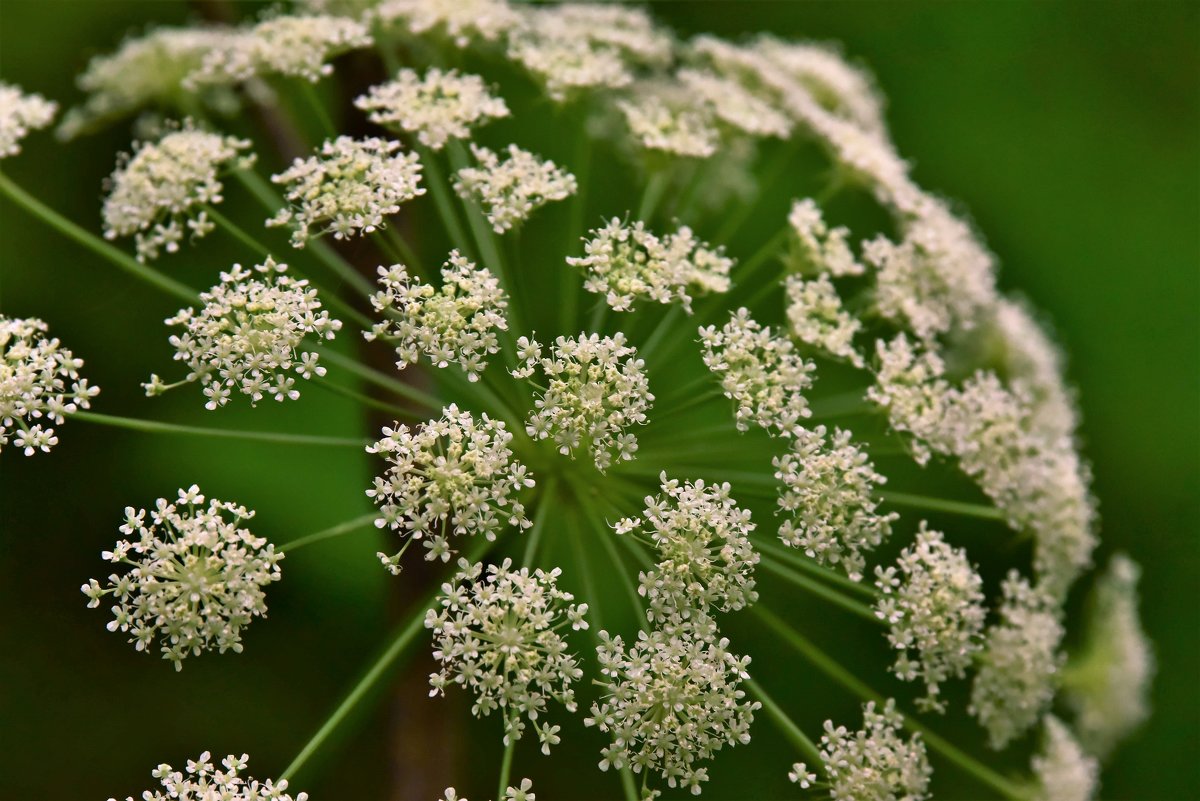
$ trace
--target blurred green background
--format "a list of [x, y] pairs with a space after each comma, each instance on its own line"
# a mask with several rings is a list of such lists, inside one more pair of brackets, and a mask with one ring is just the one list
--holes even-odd
[[[1047, 3], [938, 3], [676, 2], [653, 4], [654, 13], [683, 33], [772, 31], [782, 36], [840, 41], [848, 55], [871, 67], [888, 99], [890, 130], [920, 184], [963, 203], [1001, 260], [1003, 287], [1019, 290], [1049, 315], [1070, 357], [1069, 377], [1079, 387], [1086, 455], [1093, 461], [1104, 532], [1098, 560], [1124, 549], [1144, 566], [1143, 614], [1160, 661], [1152, 721], [1120, 750], [1104, 776], [1103, 799], [1200, 799], [1200, 542], [1200, 6], [1193, 3]], [[28, 459], [7, 451], [0, 463], [0, 799], [81, 799], [140, 793], [158, 761], [181, 762], [203, 749], [250, 753], [255, 776], [279, 772], [373, 655], [393, 619], [387, 577], [372, 557], [376, 543], [349, 538], [288, 557], [284, 581], [272, 590], [270, 622], [253, 625], [241, 657], [190, 659], [182, 675], [129, 649], [104, 630], [102, 613], [88, 610], [76, 587], [102, 568], [97, 553], [114, 541], [121, 510], [198, 480], [206, 492], [255, 507], [276, 542], [360, 515], [372, 465], [353, 451], [299, 452], [292, 449], [134, 435], [68, 422], [54, 454]], [[137, 383], [170, 359], [160, 323], [177, 306], [0, 203], [0, 310], [11, 316], [40, 316], [87, 364], [86, 375], [104, 388], [97, 409], [111, 413], [210, 423], [188, 389], [149, 403]], [[91, 55], [111, 49], [126, 32], [152, 21], [183, 22], [191, 15], [185, 2], [0, 0], [0, 78], [66, 102], [77, 98], [72, 79]], [[95, 230], [103, 180], [129, 135], [120, 128], [64, 147], [44, 135], [31, 137], [22, 156], [3, 162], [4, 172], [70, 217]], [[319, 799], [387, 799], [388, 704], [382, 704], [299, 785]], [[799, 797], [781, 778], [792, 758], [763, 719], [754, 744], [718, 759], [706, 796], [717, 798]], [[760, 643], [751, 651], [767, 685], [815, 725], [825, 714], [856, 721], [855, 702], [795, 665], [791, 655]], [[351, 405], [313, 389], [301, 400], [253, 416], [238, 403], [225, 410], [220, 425], [358, 435], [366, 431]], [[541, 799], [604, 798], [617, 791], [610, 777], [593, 781], [595, 734], [543, 761], [523, 751]], [[459, 759], [462, 791], [486, 798], [496, 763], [496, 721], [467, 722], [461, 705], [439, 701], [475, 737]], [[946, 770], [936, 786], [942, 798], [970, 799], [972, 788]], [[839, 620], [812, 624], [853, 647], [864, 632]], [[178, 275], [199, 287], [212, 271], [183, 260]], [[238, 255], [214, 240], [204, 252], [223, 265]]]

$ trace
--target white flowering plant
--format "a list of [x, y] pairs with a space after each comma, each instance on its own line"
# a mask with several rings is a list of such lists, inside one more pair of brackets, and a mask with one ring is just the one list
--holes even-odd
[[[145, 395], [197, 382], [216, 421], [244, 394], [256, 408], [262, 428], [177, 423], [167, 402], [146, 400], [142, 417], [106, 413], [83, 363], [113, 358], [78, 341], [67, 351], [43, 320], [0, 313], [0, 454], [8, 471], [60, 455], [65, 420], [204, 440], [351, 449], [365, 472], [360, 517], [275, 542], [282, 525], [238, 503], [206, 499], [194, 484], [148, 509], [128, 506], [118, 543], [100, 557], [120, 570], [82, 585], [88, 606], [112, 611], [108, 629], [183, 669], [205, 653], [251, 650], [286, 555], [330, 540], [359, 541], [410, 601], [403, 625], [332, 715], [269, 782], [243, 778], [247, 756], [157, 766], [147, 798], [285, 798], [296, 777], [319, 782], [317, 753], [403, 657], [429, 643], [431, 696], [466, 697], [476, 718], [498, 717], [495, 799], [534, 801], [532, 779], [565, 752], [585, 796], [633, 801], [705, 793], [729, 754], [767, 741], [779, 763], [740, 784], [744, 794], [883, 801], [936, 798], [940, 771], [960, 771], [982, 796], [1022, 801], [1093, 798], [1102, 760], [1146, 717], [1155, 656], [1138, 619], [1137, 563], [1118, 555], [1097, 583], [1084, 639], [1073, 637], [1067, 607], [1099, 544], [1096, 506], [1062, 355], [1031, 309], [998, 287], [996, 257], [951, 203], [917, 184], [889, 136], [875, 79], [829, 46], [773, 38], [679, 37], [637, 6], [446, 0], [307, 0], [229, 25], [154, 29], [94, 58], [78, 81], [86, 97], [62, 116], [56, 132], [67, 141], [136, 116], [139, 135], [106, 184], [98, 236], [0, 173], [0, 196], [125, 274], [186, 305], [146, 341], [165, 339], [188, 372], [175, 384], [151, 374]], [[20, 159], [23, 141], [54, 124], [56, 103], [0, 83], [0, 159]], [[329, 437], [319, 415], [278, 417], [311, 386], [346, 398], [366, 437]], [[869, 628], [873, 650], [843, 654], [811, 609]], [[795, 661], [846, 691], [847, 705], [781, 685]], [[464, 800], [433, 764], [413, 764], [429, 799]], [[149, 349], [119, 356], [155, 371], [170, 355]], [[959, 744], [937, 731], [975, 719], [975, 741]], [[161, 252], [189, 254], [205, 271], [177, 269]], [[242, 255], [217, 263], [213, 239]], [[862, 728], [846, 728], [846, 708], [861, 710]], [[458, 737], [450, 724], [421, 737]]]

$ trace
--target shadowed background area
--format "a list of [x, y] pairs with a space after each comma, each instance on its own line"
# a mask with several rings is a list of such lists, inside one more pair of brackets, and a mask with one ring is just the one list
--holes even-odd
[[[1104, 537], [1097, 562], [1122, 549], [1143, 565], [1143, 617], [1160, 661], [1152, 720], [1116, 753], [1101, 790], [1103, 799], [1196, 799], [1200, 780], [1200, 664], [1196, 582], [1200, 571], [1200, 151], [1200, 6], [1180, 3], [1033, 3], [899, 3], [677, 2], [653, 4], [654, 14], [684, 34], [773, 32], [781, 36], [842, 42], [845, 54], [871, 68], [887, 98], [889, 128], [920, 184], [962, 203], [1000, 260], [1002, 288], [1019, 290], [1048, 315], [1069, 357], [1069, 378], [1079, 388], [1085, 454], [1093, 463]], [[104, 569], [98, 554], [116, 539], [122, 511], [197, 480], [207, 493], [254, 507], [277, 542], [361, 515], [373, 465], [362, 454], [127, 434], [67, 421], [55, 452], [29, 459], [7, 450], [0, 460], [0, 597], [0, 798], [81, 799], [141, 794], [158, 762], [178, 764], [204, 750], [251, 754], [251, 773], [264, 778], [281, 770], [380, 646], [390, 622], [388, 578], [373, 556], [378, 544], [369, 533], [296, 553], [270, 594], [271, 619], [251, 626], [242, 656], [190, 659], [181, 675], [104, 631], [104, 614], [88, 610], [77, 586]], [[137, 386], [153, 370], [170, 368], [162, 320], [178, 307], [5, 204], [0, 204], [0, 310], [11, 316], [39, 316], [87, 365], [85, 374], [104, 389], [97, 408], [109, 413], [213, 424], [189, 388], [150, 403]], [[91, 55], [111, 50], [125, 34], [150, 22], [181, 23], [193, 18], [186, 2], [0, 0], [0, 78], [69, 104], [79, 98], [72, 81]], [[130, 140], [120, 126], [64, 147], [45, 134], [31, 136], [21, 156], [2, 162], [5, 173], [79, 223], [98, 231], [102, 181]], [[316, 760], [298, 785], [317, 800], [390, 799], [388, 716], [377, 704]], [[768, 641], [762, 628], [746, 624], [738, 634], [773, 693], [814, 728], [824, 716], [857, 723], [857, 703]], [[746, 798], [746, 786], [768, 788], [755, 798], [800, 797], [784, 776], [794, 757], [762, 717], [753, 744], [718, 757], [704, 798]], [[593, 771], [600, 739], [568, 728], [561, 751], [544, 760], [527, 744], [519, 757], [545, 801], [613, 797], [618, 785]], [[365, 426], [351, 403], [313, 389], [298, 403], [222, 410], [220, 425], [365, 436]], [[499, 757], [498, 720], [470, 721], [461, 705], [438, 700], [469, 739], [457, 761], [458, 789], [471, 798], [488, 798]], [[844, 640], [840, 654], [878, 653], [877, 630], [840, 618], [811, 623], [826, 641]], [[970, 799], [979, 788], [944, 767], [934, 788], [942, 799]], [[220, 236], [204, 246], [221, 268], [246, 257]], [[192, 260], [176, 274], [198, 287], [215, 271]], [[978, 730], [947, 725], [947, 733], [977, 744]], [[767, 221], [745, 238], [772, 233]]]

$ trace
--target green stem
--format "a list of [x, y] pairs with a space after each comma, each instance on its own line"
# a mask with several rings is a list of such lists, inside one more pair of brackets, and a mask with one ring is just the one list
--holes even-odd
[[648, 362], [651, 354], [655, 352], [662, 343], [664, 337], [672, 328], [684, 310], [675, 303], [663, 316], [639, 350], [639, 356]]
[[268, 213], [273, 215], [284, 205], [283, 201], [266, 180], [251, 168], [246, 167], [235, 170], [232, 173], [258, 201]]
[[0, 172], [0, 189], [8, 198], [34, 216], [57, 230], [69, 238], [138, 278], [188, 303], [196, 303], [199, 295], [189, 287], [144, 264], [66, 218], [26, 192]]
[[769, 542], [756, 538], [755, 545], [760, 552], [770, 555], [776, 561], [806, 572], [821, 579], [875, 600], [879, 597], [879, 593], [868, 584], [857, 582], [834, 570], [820, 566], [807, 557], [778, 542]]
[[516, 741], [516, 737], [507, 737], [508, 741], [502, 758], [498, 788], [496, 798], [503, 799], [509, 786], [509, 781]]
[[[560, 327], [564, 332], [571, 333], [579, 328], [578, 311], [580, 296], [583, 291], [578, 271], [573, 268], [567, 269], [565, 264], [558, 272], [558, 277], [561, 282], [560, 294], [562, 298]], [[567, 227], [568, 236], [564, 252], [569, 255], [575, 252], [584, 234], [584, 224], [588, 194], [580, 188], [571, 201], [569, 223]], [[585, 130], [577, 132], [576, 171], [578, 186], [586, 188], [591, 165], [592, 140]]]
[[[751, 611], [827, 676], [865, 701], [872, 701], [881, 707], [887, 700], [848, 671], [809, 640], [759, 603]], [[904, 714], [904, 726], [910, 730], [920, 734], [934, 750], [980, 781], [1013, 801], [1027, 801], [1026, 796], [1018, 786], [968, 755], [909, 716]]]
[[844, 595], [840, 592], [815, 581], [791, 569], [769, 556], [764, 555], [760, 561], [762, 567], [810, 593], [870, 621], [875, 624], [884, 623], [876, 615], [872, 609], [859, 601]]
[[70, 418], [113, 427], [155, 433], [165, 433], [267, 442], [282, 444], [348, 447], [360, 449], [369, 444], [366, 440], [313, 435], [295, 434], [279, 432], [245, 431], [175, 424], [82, 411], [70, 414]]
[[553, 494], [558, 480], [556, 475], [552, 474], [548, 479], [538, 498], [538, 507], [527, 540], [521, 562], [522, 566], [532, 568], [538, 547], [550, 510], [554, 503]]
[[603, 517], [590, 496], [591, 487], [576, 485], [576, 495], [587, 511], [598, 538], [610, 559], [631, 601], [635, 615], [643, 625], [650, 625], [640, 596], [628, 573], [625, 569], [611, 538], [618, 535], [603, 525]]
[[444, 227], [451, 240], [451, 246], [469, 255], [472, 249], [464, 229], [458, 217], [450, 187], [434, 153], [428, 149], [418, 145], [416, 149], [420, 156], [435, 205]]
[[265, 258], [269, 258], [271, 254], [270, 249], [240, 227], [210, 204], [206, 204], [205, 209], [206, 213], [220, 226], [246, 247]]
[[985, 505], [891, 491], [878, 491], [878, 496], [885, 502], [898, 505], [1003, 522], [1007, 522], [1003, 512], [993, 507]]
[[441, 400], [400, 380], [358, 362], [352, 358], [330, 348], [318, 347], [320, 354], [326, 361], [411, 401], [419, 404], [429, 410], [440, 413], [444, 404]]
[[314, 113], [325, 137], [330, 140], [337, 136], [337, 129], [327, 109], [318, 94], [314, 84], [301, 78], [298, 82], [306, 101]]
[[378, 516], [376, 512], [372, 512], [354, 519], [314, 533], [300, 537], [276, 548], [279, 552], [290, 552], [310, 544], [357, 531], [373, 523]]
[[400, 406], [380, 400], [332, 382], [325, 378], [319, 378], [313, 381], [315, 385], [330, 392], [356, 401], [372, 408], [411, 420], [419, 419], [411, 409], [406, 409]]
[[745, 679], [744, 683], [751, 695], [755, 697], [780, 730], [798, 750], [802, 754], [815, 765], [823, 764], [823, 756], [815, 744], [767, 693], [763, 689], [754, 679]]
[[668, 186], [668, 173], [664, 168], [653, 173], [646, 185], [637, 212], [636, 219], [648, 224]]

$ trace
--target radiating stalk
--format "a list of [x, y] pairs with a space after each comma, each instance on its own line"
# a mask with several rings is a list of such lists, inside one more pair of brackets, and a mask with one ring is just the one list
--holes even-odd
[[96, 413], [81, 410], [71, 414], [69, 418], [113, 427], [155, 433], [163, 433], [231, 439], [236, 439], [294, 445], [309, 445], [362, 448], [369, 444], [367, 440], [326, 436], [277, 432], [245, 431], [176, 424]]
[[300, 537], [275, 548], [280, 552], [290, 552], [313, 543], [355, 532], [372, 525], [378, 515], [375, 511], [354, 519], [311, 534]]
[[551, 508], [555, 502], [554, 495], [558, 480], [557, 475], [552, 474], [546, 481], [545, 485], [540, 491], [536, 500], [538, 506], [526, 543], [521, 562], [522, 567], [533, 568], [537, 550]]
[[871, 608], [863, 603], [791, 569], [769, 556], [763, 555], [759, 564], [767, 570], [812, 594], [876, 624], [883, 623]]
[[1006, 515], [998, 509], [987, 505], [937, 498], [887, 490], [878, 492], [878, 496], [884, 501], [891, 504], [1003, 522], [1006, 522]]
[[509, 786], [509, 780], [515, 748], [516, 738], [510, 736], [504, 751], [502, 759], [499, 777], [499, 784], [496, 797], [498, 799], [503, 799]]
[[425, 407], [426, 409], [440, 413], [444, 405], [442, 400], [384, 373], [363, 364], [330, 348], [318, 347], [321, 357], [327, 361], [383, 388], [393, 392]]
[[767, 693], [763, 689], [759, 683], [753, 679], [745, 679], [744, 683], [751, 695], [761, 703], [763, 708], [776, 724], [780, 730], [805, 758], [815, 765], [820, 765], [823, 761], [822, 754], [815, 744]]

